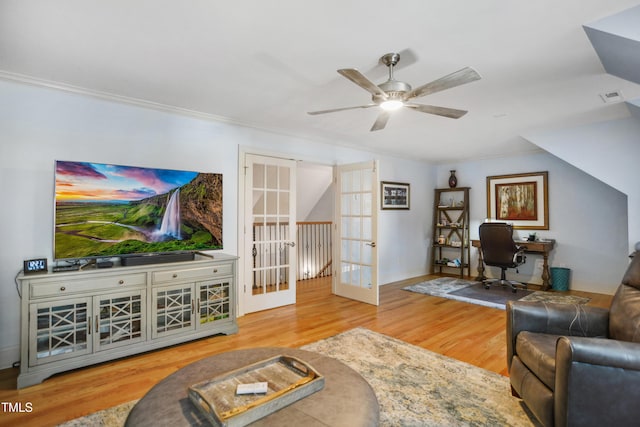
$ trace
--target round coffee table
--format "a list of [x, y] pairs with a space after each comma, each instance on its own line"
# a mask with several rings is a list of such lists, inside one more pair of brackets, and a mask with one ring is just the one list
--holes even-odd
[[188, 398], [187, 388], [192, 385], [232, 370], [278, 355], [286, 355], [295, 357], [309, 364], [319, 373], [325, 377], [324, 388], [251, 424], [253, 426], [303, 426], [307, 427], [320, 426], [377, 426], [379, 419], [379, 408], [377, 399], [369, 384], [355, 371], [337, 360], [313, 352], [287, 348], [268, 347], [233, 351], [212, 356], [186, 366], [164, 379], [152, 388], [132, 409], [126, 421], [126, 427], [165, 426], [177, 427], [184, 426], [207, 426], [211, 425]]

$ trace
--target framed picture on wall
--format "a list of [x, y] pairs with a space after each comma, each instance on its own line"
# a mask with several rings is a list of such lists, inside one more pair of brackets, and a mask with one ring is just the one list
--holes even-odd
[[493, 176], [487, 176], [487, 219], [512, 223], [515, 229], [528, 229], [549, 230], [548, 209], [548, 172], [540, 172]]
[[406, 183], [390, 182], [383, 181], [381, 184], [381, 209], [404, 209], [406, 210], [410, 209], [410, 184]]

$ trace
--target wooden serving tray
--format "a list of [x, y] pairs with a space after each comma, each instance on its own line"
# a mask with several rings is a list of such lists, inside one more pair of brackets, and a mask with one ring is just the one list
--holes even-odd
[[[241, 427], [266, 416], [311, 394], [322, 389], [324, 385], [324, 377], [319, 374], [308, 364], [296, 358], [289, 356], [281, 355], [258, 362], [191, 386], [188, 390], [189, 398], [194, 404], [215, 427]], [[268, 382], [268, 390], [266, 394], [236, 395], [237, 384], [248, 384], [258, 382]]]

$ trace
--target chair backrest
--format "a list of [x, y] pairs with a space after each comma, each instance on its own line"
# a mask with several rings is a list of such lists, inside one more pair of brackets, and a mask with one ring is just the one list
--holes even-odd
[[634, 342], [640, 342], [640, 254], [636, 253], [632, 260], [612, 301], [609, 317], [609, 337], [618, 340]]
[[482, 252], [484, 263], [491, 266], [508, 267], [514, 267], [515, 265], [513, 260], [514, 254], [518, 252], [518, 248], [513, 239], [513, 229], [511, 224], [494, 222], [492, 223], [482, 223], [479, 228], [480, 245]]

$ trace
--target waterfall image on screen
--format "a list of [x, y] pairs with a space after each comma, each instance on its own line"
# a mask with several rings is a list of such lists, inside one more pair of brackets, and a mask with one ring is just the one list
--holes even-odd
[[55, 169], [55, 214], [54, 259], [68, 259], [110, 257], [132, 254], [164, 253], [179, 251], [195, 251], [222, 248], [222, 174], [206, 173], [82, 162], [57, 161]]
[[163, 216], [160, 228], [157, 233], [161, 236], [168, 236], [181, 240], [180, 225], [180, 209], [179, 188], [172, 193]]

